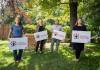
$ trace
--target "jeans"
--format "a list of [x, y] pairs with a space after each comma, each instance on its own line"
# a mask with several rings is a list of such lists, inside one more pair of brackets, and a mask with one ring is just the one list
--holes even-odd
[[15, 62], [16, 61], [20, 61], [22, 57], [23, 50], [21, 49], [19, 50], [13, 50], [13, 54]]
[[56, 39], [53, 38], [51, 42], [51, 52], [55, 51], [54, 50], [54, 45], [56, 42], [56, 50], [57, 52], [60, 44], [60, 40]]

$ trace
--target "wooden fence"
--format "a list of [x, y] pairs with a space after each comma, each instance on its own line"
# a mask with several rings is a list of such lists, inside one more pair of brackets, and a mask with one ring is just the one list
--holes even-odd
[[6, 24], [0, 24], [0, 39], [5, 40], [9, 39], [8, 38], [10, 25]]

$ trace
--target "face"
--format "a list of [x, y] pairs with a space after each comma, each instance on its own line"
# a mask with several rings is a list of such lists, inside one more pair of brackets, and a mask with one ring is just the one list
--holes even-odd
[[56, 20], [55, 23], [57, 25], [60, 23], [58, 22], [60, 21]]
[[16, 24], [20, 24], [18, 23], [20, 22], [18, 17], [16, 17], [15, 20]]

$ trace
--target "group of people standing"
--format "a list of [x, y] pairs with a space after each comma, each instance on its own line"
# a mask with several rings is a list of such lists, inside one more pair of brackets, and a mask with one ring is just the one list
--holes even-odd
[[[61, 31], [63, 30], [63, 27], [59, 24], [59, 20], [55, 20], [55, 21], [50, 31], [53, 33], [54, 30]], [[43, 20], [39, 20], [37, 24], [36, 31], [37, 32], [45, 31], [46, 29], [45, 28], [45, 24], [44, 26]], [[52, 38], [51, 43], [51, 52], [55, 51], [54, 50], [54, 45], [56, 42], [56, 50], [57, 52], [60, 44], [60, 40]], [[46, 40], [40, 40], [42, 41], [37, 41], [36, 48], [36, 52], [38, 52], [38, 48], [40, 47], [40, 53], [44, 52], [43, 51], [44, 44], [46, 43]]]
[[[11, 26], [9, 36], [9, 38], [19, 38], [23, 37], [24, 30], [23, 25], [19, 22], [21, 22], [20, 17], [21, 16], [17, 16], [15, 19], [15, 23]], [[82, 51], [83, 49], [84, 51], [84, 43], [72, 43], [72, 46], [75, 51], [76, 60], [78, 61], [80, 57], [80, 55]], [[53, 38], [51, 40], [51, 46], [50, 44], [51, 50], [51, 52], [56, 51], [58, 52], [59, 47], [60, 43], [60, 40]], [[23, 49], [18, 49], [20, 50], [13, 50], [13, 54], [15, 62], [20, 62], [22, 59]], [[81, 19], [78, 19], [75, 25], [74, 24], [73, 30], [82, 31], [86, 31], [86, 26], [82, 24], [82, 23]], [[44, 46], [46, 42], [46, 40], [40, 40], [42, 41], [37, 41], [36, 46], [36, 50], [35, 48], [36, 53], [39, 52], [39, 47], [40, 49], [40, 53], [43, 53]], [[55, 20], [54, 24], [52, 26], [51, 32], [53, 33], [54, 30], [61, 31], [63, 30], [63, 27], [59, 24], [59, 20]], [[44, 30], [46, 30], [45, 26], [43, 22], [43, 20], [39, 20], [37, 23], [36, 32], [46, 31]], [[56, 42], [56, 48], [54, 51], [54, 45]]]

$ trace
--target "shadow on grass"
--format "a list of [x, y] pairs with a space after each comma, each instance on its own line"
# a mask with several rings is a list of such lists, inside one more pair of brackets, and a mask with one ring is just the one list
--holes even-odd
[[[85, 53], [82, 53], [80, 60], [80, 62], [76, 62], [72, 60], [76, 57], [74, 57], [74, 53], [73, 50], [69, 49], [66, 45], [63, 45], [62, 48], [61, 47], [59, 53], [55, 52], [54, 53], [48, 52], [48, 48], [43, 54], [37, 54], [33, 51], [34, 52], [24, 52], [23, 59], [24, 59], [20, 64], [16, 64], [8, 62], [9, 63], [4, 65], [3, 62], [0, 67], [0, 70], [99, 70], [100, 66], [100, 50], [99, 45], [96, 44], [94, 45], [95, 44], [87, 46], [88, 48]], [[11, 57], [9, 53], [5, 53], [2, 55], [6, 55], [7, 57]]]

